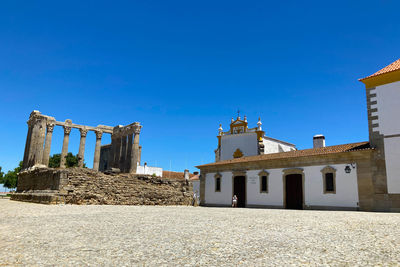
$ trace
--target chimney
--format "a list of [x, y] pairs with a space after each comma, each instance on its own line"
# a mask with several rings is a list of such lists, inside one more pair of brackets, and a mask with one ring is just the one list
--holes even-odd
[[325, 136], [321, 134], [317, 135], [316, 134], [313, 138], [313, 148], [320, 148], [325, 147]]
[[189, 180], [189, 170], [185, 169], [184, 172], [184, 178], [185, 180]]

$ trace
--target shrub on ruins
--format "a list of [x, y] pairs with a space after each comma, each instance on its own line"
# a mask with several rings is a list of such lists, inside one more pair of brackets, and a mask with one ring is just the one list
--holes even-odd
[[3, 184], [4, 187], [9, 188], [16, 188], [17, 186], [17, 174], [21, 171], [23, 162], [21, 160], [18, 167], [17, 167], [13, 170], [8, 171], [4, 176], [4, 174], [1, 170], [1, 166], [0, 169], [0, 183]]
[[[67, 168], [74, 167], [78, 167], [79, 157], [78, 155], [73, 155], [70, 151], [66, 156], [66, 166]], [[57, 168], [60, 167], [61, 154], [53, 154], [49, 159], [49, 167], [53, 168]], [[84, 168], [86, 168], [85, 162], [83, 165]]]

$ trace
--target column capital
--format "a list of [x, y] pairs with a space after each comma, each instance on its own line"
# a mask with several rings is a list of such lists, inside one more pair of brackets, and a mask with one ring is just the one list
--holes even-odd
[[47, 125], [47, 132], [53, 132], [55, 124], [53, 122], [49, 122]]
[[96, 135], [96, 139], [101, 139], [102, 137], [103, 131], [99, 130], [96, 130], [94, 131]]
[[72, 127], [68, 126], [63, 126], [64, 130], [64, 134], [67, 135], [69, 135], [71, 131]]
[[137, 135], [135, 134], [140, 134], [142, 126], [138, 124], [136, 125], [135, 125], [132, 127], [133, 131], [134, 134]]
[[81, 137], [86, 137], [87, 135], [88, 129], [84, 128], [81, 128], [79, 129]]
[[42, 115], [39, 111], [35, 110], [33, 111], [32, 111], [29, 118], [27, 122], [28, 125], [31, 126], [35, 125], [38, 121], [40, 121], [44, 119], [46, 119], [46, 117]]

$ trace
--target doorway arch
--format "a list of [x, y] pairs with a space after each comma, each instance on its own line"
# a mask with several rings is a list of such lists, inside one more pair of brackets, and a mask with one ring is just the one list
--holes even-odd
[[303, 169], [299, 168], [289, 169], [283, 170], [283, 204], [286, 209], [304, 209], [305, 205], [304, 204], [304, 199], [305, 195], [304, 188], [304, 173]]

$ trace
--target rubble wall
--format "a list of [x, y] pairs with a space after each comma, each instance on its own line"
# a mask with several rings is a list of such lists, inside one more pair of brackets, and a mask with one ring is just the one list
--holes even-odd
[[15, 200], [51, 204], [59, 203], [72, 204], [80, 204], [84, 205], [89, 204], [126, 205], [189, 205], [191, 201], [192, 191], [192, 186], [183, 180], [164, 179], [147, 175], [113, 174], [106, 174], [89, 169], [76, 168], [64, 169], [59, 169], [43, 168], [20, 173], [18, 184], [17, 191], [10, 199]]

